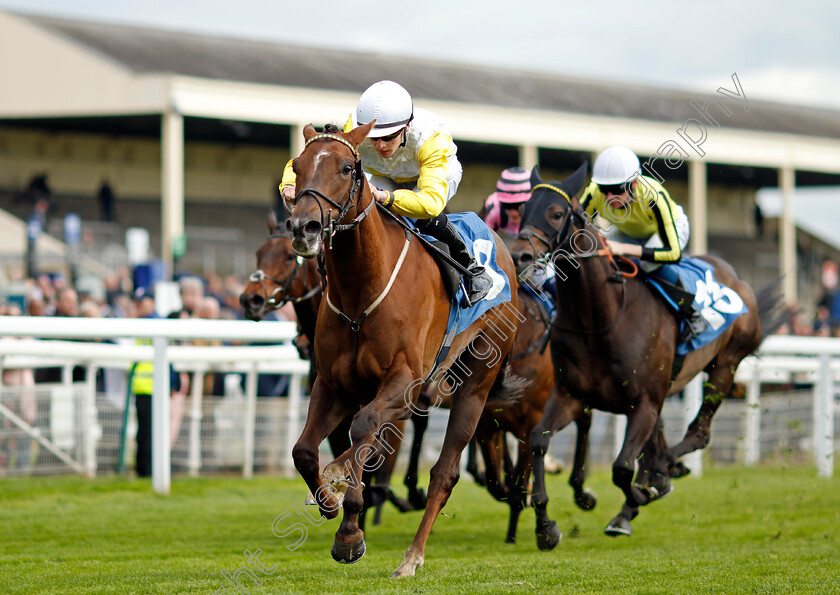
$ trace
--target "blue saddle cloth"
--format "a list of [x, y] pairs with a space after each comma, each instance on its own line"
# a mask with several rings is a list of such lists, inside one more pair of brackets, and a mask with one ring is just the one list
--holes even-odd
[[556, 278], [552, 277], [551, 279], [547, 280], [539, 287], [539, 291], [535, 290], [530, 284], [523, 282], [520, 283], [519, 288], [532, 297], [538, 304], [542, 304], [550, 319], [553, 319], [556, 312]]
[[[454, 328], [454, 336], [459, 335], [491, 308], [510, 301], [511, 297], [510, 281], [504, 272], [499, 267], [496, 261], [496, 245], [490, 229], [478, 215], [472, 212], [447, 214], [448, 219], [455, 225], [466, 245], [467, 249], [479, 265], [485, 266], [493, 281], [493, 285], [487, 297], [469, 308], [459, 307], [464, 300], [464, 287], [459, 288], [454, 300], [450, 305], [450, 313], [447, 326], [447, 337]], [[435, 241], [432, 236], [422, 235], [428, 240]]]
[[[676, 351], [677, 355], [685, 355], [711, 342], [721, 334], [742, 314], [748, 311], [739, 294], [730, 288], [718, 282], [714, 277], [714, 269], [708, 262], [684, 255], [678, 264], [665, 264], [645, 279], [656, 289], [675, 312], [680, 310], [657, 282], [656, 276], [674, 284], [678, 278], [682, 280], [683, 286], [690, 292], [695, 291], [694, 306], [708, 323], [707, 329], [698, 336], [678, 345]], [[688, 323], [681, 321], [683, 325]]]

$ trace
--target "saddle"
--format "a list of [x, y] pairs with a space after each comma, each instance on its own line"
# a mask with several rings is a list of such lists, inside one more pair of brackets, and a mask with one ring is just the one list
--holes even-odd
[[[460, 274], [458, 270], [448, 262], [445, 259], [437, 250], [427, 248], [427, 250], [435, 260], [437, 264], [441, 274], [443, 284], [450, 302], [454, 301], [460, 285]], [[449, 256], [449, 248], [445, 243], [438, 240], [428, 241], [440, 251]]]

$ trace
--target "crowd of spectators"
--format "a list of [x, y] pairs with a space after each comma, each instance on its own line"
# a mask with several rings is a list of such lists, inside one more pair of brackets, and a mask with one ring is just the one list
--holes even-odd
[[[123, 268], [101, 280], [82, 282], [73, 287], [63, 275], [41, 275], [36, 278], [12, 279], [10, 285], [19, 289], [0, 299], [0, 316], [34, 316], [120, 318], [159, 318], [152, 287], [135, 286], [129, 269]], [[178, 279], [178, 290], [181, 300], [181, 307], [165, 316], [169, 318], [242, 319], [239, 297], [246, 286], [242, 279], [234, 274], [223, 278], [213, 273], [202, 276], [185, 275]], [[173, 445], [181, 428], [187, 394], [193, 380], [190, 374], [173, 372], [171, 380], [171, 440]], [[9, 465], [20, 468], [31, 464], [32, 440], [28, 437], [9, 439], [0, 431], [3, 452], [0, 456], [0, 476]], [[2, 381], [6, 387], [33, 387], [40, 382], [58, 382], [61, 378], [61, 368], [39, 368], [34, 370], [4, 370]], [[150, 427], [150, 404], [144, 409], [138, 405], [138, 426], [138, 463], [135, 470], [140, 477], [151, 474]], [[18, 389], [7, 404], [26, 424], [37, 425], [35, 391], [23, 393]], [[204, 396], [223, 396], [231, 386], [244, 384], [244, 378], [225, 378], [225, 374], [208, 373], [204, 378], [203, 391]], [[260, 396], [284, 396], [287, 384], [282, 376], [259, 375]], [[268, 319], [294, 320], [294, 311], [290, 306], [269, 315]], [[103, 370], [99, 370], [97, 377], [98, 392], [106, 392]], [[80, 367], [73, 371], [73, 381], [84, 381], [85, 370]], [[13, 462], [8, 453], [19, 453]], [[3, 420], [2, 429], [9, 429], [7, 421]], [[192, 344], [211, 344], [193, 340]], [[141, 420], [141, 408], [147, 415]]]
[[840, 337], [840, 287], [838, 287], [838, 264], [831, 260], [827, 260], [822, 264], [821, 277], [821, 294], [815, 305], [813, 314], [801, 311], [795, 314], [792, 319], [778, 330], [777, 334], [788, 335], [826, 337]]
[[[127, 268], [122, 268], [115, 273], [109, 275], [93, 288], [90, 283], [73, 287], [62, 274], [52, 275], [44, 274], [34, 278], [9, 280], [17, 286], [24, 288], [11, 297], [0, 298], [0, 315], [12, 314], [8, 307], [12, 302], [18, 305], [23, 315], [38, 316], [82, 316], [112, 318], [137, 318], [137, 305], [131, 296], [141, 287], [136, 287]], [[214, 274], [208, 274], [203, 277], [193, 276], [182, 276], [178, 283], [184, 310], [191, 316], [225, 319], [242, 319], [239, 303], [239, 296], [246, 285], [239, 276], [233, 275], [222, 278]]]

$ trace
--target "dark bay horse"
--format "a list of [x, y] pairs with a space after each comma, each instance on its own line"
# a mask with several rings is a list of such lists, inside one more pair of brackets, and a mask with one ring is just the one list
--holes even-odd
[[[423, 382], [431, 375], [446, 329], [450, 303], [435, 261], [425, 248], [393, 219], [376, 209], [356, 151], [374, 122], [345, 133], [317, 133], [312, 125], [304, 127], [305, 148], [293, 163], [297, 179], [295, 206], [287, 225], [293, 236], [292, 244], [298, 254], [311, 259], [323, 249], [329, 284], [325, 298], [329, 307], [320, 308], [314, 344], [319, 373], [312, 390], [306, 425], [293, 451], [294, 462], [325, 517], [334, 519], [343, 505], [344, 515], [331, 551], [334, 560], [355, 563], [365, 552], [364, 535], [356, 522], [363, 505], [360, 481], [362, 467], [369, 466], [379, 450], [373, 443], [395, 421], [409, 417]], [[455, 339], [450, 347], [457, 365], [443, 370], [442, 381], [452, 388], [452, 406], [439, 460], [432, 469], [427, 505], [415, 537], [393, 577], [412, 576], [425, 559], [425, 545], [433, 525], [459, 477], [458, 465], [461, 453], [473, 435], [491, 389], [505, 391], [513, 332], [503, 332], [510, 326], [504, 307], [518, 308], [518, 296], [512, 291], [510, 303], [496, 304]], [[318, 446], [346, 416], [353, 413], [350, 448], [320, 473]], [[512, 282], [516, 280], [513, 263], [500, 238], [493, 237], [499, 266]], [[348, 486], [342, 503], [335, 484]]]
[[[566, 192], [558, 182], [543, 184], [535, 167], [532, 173], [533, 194], [525, 209], [520, 236], [511, 249], [522, 282], [540, 258], [555, 268], [558, 307], [551, 336], [551, 352], [558, 389], [547, 403], [543, 417], [531, 434], [535, 482], [532, 499], [537, 515], [537, 539], [540, 549], [552, 549], [561, 537], [556, 525], [547, 515], [547, 498], [542, 461], [551, 436], [590, 408], [628, 416], [624, 444], [613, 465], [613, 482], [623, 491], [626, 500], [622, 509], [605, 530], [609, 535], [631, 534], [630, 522], [638, 513], [639, 507], [670, 491], [670, 477], [679, 457], [708, 445], [712, 417], [732, 388], [735, 370], [742, 359], [755, 350], [773, 327], [765, 323], [778, 307], [778, 296], [764, 292], [761, 305], [749, 285], [738, 278], [730, 265], [712, 256], [701, 257], [714, 266], [717, 281], [738, 294], [748, 310], [714, 341], [687, 354], [676, 377], [672, 379], [678, 328], [676, 317], [643, 279], [623, 273], [573, 193]], [[680, 391], [701, 370], [708, 374], [701, 408], [681, 442], [669, 449], [665, 444], [659, 418], [664, 398]], [[634, 479], [637, 458], [644, 453], [639, 475]]]

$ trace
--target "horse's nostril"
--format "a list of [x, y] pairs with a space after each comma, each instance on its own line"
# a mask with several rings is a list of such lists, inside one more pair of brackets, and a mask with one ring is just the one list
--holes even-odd
[[305, 224], [304, 229], [303, 227], [304, 234], [309, 235], [317, 235], [321, 233], [322, 227], [320, 223], [316, 221], [312, 220]]
[[242, 294], [240, 297], [240, 302], [241, 306], [245, 309], [254, 309], [261, 308], [264, 303], [264, 299], [262, 296], [255, 294]]

